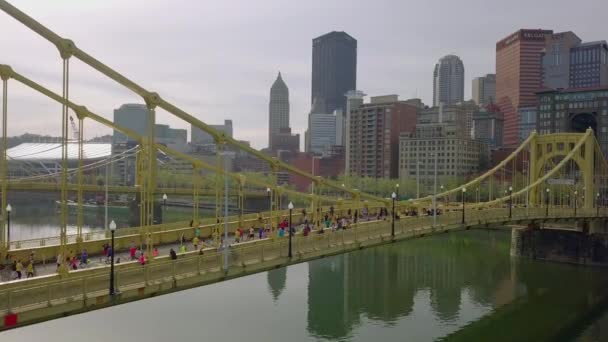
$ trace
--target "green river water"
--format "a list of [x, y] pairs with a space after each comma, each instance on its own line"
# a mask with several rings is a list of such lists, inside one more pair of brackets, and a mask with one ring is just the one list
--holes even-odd
[[322, 259], [228, 281], [25, 327], [0, 334], [0, 341], [87, 341], [91, 342], [126, 341], [432, 341], [444, 338], [461, 341], [524, 340], [518, 336], [538, 336], [537, 331], [542, 331], [542, 336], [556, 336], [565, 341], [608, 341], [608, 309], [602, 307], [590, 314], [580, 307], [605, 286], [606, 270], [509, 258], [510, 233], [501, 231], [468, 231], [413, 240]]

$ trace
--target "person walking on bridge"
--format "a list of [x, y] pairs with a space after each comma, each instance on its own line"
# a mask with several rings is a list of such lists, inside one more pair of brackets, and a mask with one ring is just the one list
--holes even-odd
[[171, 248], [170, 251], [170, 257], [172, 260], [176, 260], [177, 259], [177, 255], [173, 248]]
[[195, 236], [192, 241], [194, 248], [194, 250], [198, 250], [199, 238], [196, 236]]
[[22, 275], [23, 265], [21, 262], [21, 260], [17, 260], [16, 267], [15, 266], [16, 275], [17, 275], [16, 279], [21, 279]]
[[240, 241], [241, 234], [240, 229], [241, 228], [237, 228], [235, 231], [234, 235], [235, 241], [235, 243], [239, 243]]
[[87, 249], [83, 249], [82, 253], [81, 254], [81, 265], [86, 265], [88, 262], [88, 254]]
[[34, 272], [33, 261], [30, 261], [27, 266], [27, 278], [34, 277]]
[[111, 258], [114, 252], [114, 251], [110, 245], [107, 250], [106, 261], [106, 263], [110, 263]]

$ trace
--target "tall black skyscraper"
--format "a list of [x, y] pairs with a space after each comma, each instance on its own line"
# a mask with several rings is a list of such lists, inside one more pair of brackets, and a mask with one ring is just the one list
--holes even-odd
[[315, 113], [331, 113], [336, 109], [342, 109], [343, 113], [346, 107], [346, 97], [345, 95], [347, 91], [356, 89], [357, 41], [345, 32], [338, 32], [334, 31], [313, 39], [312, 70], [312, 80], [311, 103], [316, 105], [311, 109]]

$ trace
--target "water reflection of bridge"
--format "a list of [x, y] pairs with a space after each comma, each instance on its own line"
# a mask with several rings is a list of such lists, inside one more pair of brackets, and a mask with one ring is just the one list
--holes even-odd
[[516, 292], [516, 282], [504, 274], [510, 274], [509, 241], [504, 233], [497, 239], [495, 234], [476, 232], [449, 236], [443, 236], [380, 248], [359, 251], [328, 259], [322, 259], [309, 263], [309, 289], [308, 328], [311, 334], [321, 337], [338, 338], [348, 336], [351, 330], [358, 325], [363, 316], [390, 325], [413, 312], [414, 299], [418, 292], [428, 292], [430, 304], [434, 315], [442, 322], [449, 322], [458, 319], [461, 306], [461, 294], [466, 288], [476, 304], [486, 307], [493, 307], [512, 300]]
[[[421, 322], [428, 329], [432, 320], [440, 322], [443, 333], [453, 333], [450, 327], [466, 325], [461, 331], [449, 336], [459, 341], [487, 340], [499, 330], [517, 329], [521, 338], [533, 336], [554, 336], [566, 333], [578, 324], [578, 317], [585, 316], [598, 305], [586, 297], [599, 298], [602, 290], [608, 283], [608, 277], [592, 269], [559, 264], [549, 264], [509, 258], [509, 234], [477, 231], [447, 236], [439, 236], [378, 248], [358, 251], [328, 259], [309, 262], [308, 313], [308, 330], [311, 335], [331, 339], [347, 338], [366, 318], [384, 325], [395, 325], [412, 315], [420, 315], [428, 303], [433, 319], [425, 316]], [[465, 296], [468, 303], [480, 308], [480, 313], [489, 315], [469, 326], [462, 313]], [[510, 334], [505, 334], [502, 339], [508, 342]], [[417, 303], [421, 295], [425, 304]], [[518, 321], [512, 315], [521, 316]], [[545, 331], [537, 335], [536, 330]]]

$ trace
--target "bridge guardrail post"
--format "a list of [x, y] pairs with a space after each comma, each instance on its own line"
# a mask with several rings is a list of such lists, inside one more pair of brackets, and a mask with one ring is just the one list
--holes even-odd
[[86, 307], [87, 299], [87, 277], [83, 277], [82, 280], [82, 287], [83, 303], [83, 307]]
[[[176, 287], [176, 280], [177, 282], [176, 275], [176, 260], [173, 260], [172, 263], [172, 277], [173, 287]], [[219, 256], [221, 261], [221, 255], [220, 257], [218, 253], [218, 258]], [[221, 268], [221, 265], [220, 266]]]
[[200, 254], [197, 259], [197, 271], [200, 276], [202, 274], [201, 269], [202, 256]]
[[10, 313], [12, 312], [11, 307], [12, 309], [12, 290], [9, 290], [7, 293], [7, 312]]
[[51, 289], [50, 285], [47, 284], [46, 287], [47, 304], [47, 307], [50, 307], [51, 305]]
[[149, 278], [150, 269], [149, 264], [145, 264], [147, 265], [144, 265], [144, 282], [145, 286], [147, 286], [149, 285], [149, 281], [150, 277]]
[[260, 262], [264, 262], [264, 249], [265, 243], [262, 243], [261, 246], [261, 253]]

